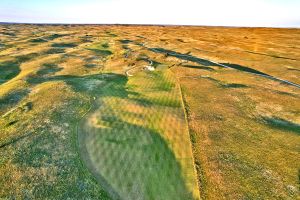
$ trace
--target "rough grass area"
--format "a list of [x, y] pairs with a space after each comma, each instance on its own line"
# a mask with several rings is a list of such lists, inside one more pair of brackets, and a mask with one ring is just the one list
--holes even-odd
[[21, 199], [64, 199], [68, 198], [79, 199], [85, 198], [102, 199], [108, 198], [104, 191], [99, 187], [83, 165], [78, 155], [76, 134], [75, 133], [77, 123], [83, 113], [87, 110], [88, 102], [84, 97], [78, 96], [67, 86], [62, 82], [45, 83], [33, 88], [32, 92], [19, 103], [16, 110], [6, 115], [0, 119], [1, 141], [1, 147], [0, 152], [1, 156], [0, 167], [1, 181], [0, 198], [6, 198], [7, 197]]
[[[232, 78], [224, 75], [210, 74], [214, 79], [202, 78], [200, 74], [206, 74], [210, 72], [187, 70], [178, 67], [176, 70], [180, 78], [190, 125], [191, 137], [193, 144], [198, 175], [200, 183], [201, 197], [205, 199], [293, 199], [298, 195], [298, 186], [299, 153], [297, 146], [299, 142], [299, 125], [295, 122], [299, 108], [299, 97], [291, 97], [285, 94], [279, 94], [271, 90], [261, 90], [259, 85], [262, 80], [253, 81], [245, 77], [237, 78], [238, 74]], [[220, 83], [226, 82], [237, 81], [239, 85], [249, 85], [249, 87], [220, 87]], [[193, 79], [184, 77], [192, 74], [197, 75]], [[201, 88], [201, 92], [193, 88]], [[222, 80], [216, 82], [217, 78]]]

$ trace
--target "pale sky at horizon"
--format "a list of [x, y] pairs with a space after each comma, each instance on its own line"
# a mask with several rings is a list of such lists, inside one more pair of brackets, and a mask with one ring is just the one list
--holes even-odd
[[300, 0], [248, 0], [244, 1], [240, 0], [152, 0], [56, 0], [0, 0], [0, 22], [41, 23], [81, 23], [112, 24], [118, 23], [121, 24], [171, 24], [194, 25], [234, 26], [247, 26], [280, 27], [296, 27], [300, 28]]

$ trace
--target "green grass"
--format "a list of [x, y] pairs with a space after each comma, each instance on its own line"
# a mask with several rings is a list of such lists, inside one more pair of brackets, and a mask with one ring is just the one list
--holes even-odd
[[109, 51], [109, 46], [108, 42], [104, 42], [102, 43], [97, 43], [92, 45], [87, 48], [87, 49], [92, 51], [97, 55], [102, 57], [106, 57], [112, 55], [113, 53], [110, 49]]
[[[89, 168], [112, 197], [124, 199], [197, 199], [197, 189], [196, 179], [193, 166], [192, 154], [190, 147], [189, 137], [183, 116], [183, 110], [180, 103], [180, 95], [171, 75], [165, 68], [164, 70], [152, 73], [141, 73], [129, 80], [116, 76], [112, 76], [111, 80], [107, 80], [94, 104], [94, 110], [90, 113], [82, 124], [80, 131], [82, 152], [86, 152], [82, 156]], [[167, 91], [160, 85], [169, 84]], [[154, 81], [153, 78], [163, 78], [163, 80], [158, 81]]]
[[36, 38], [34, 39], [29, 40], [30, 42], [35, 43], [44, 43], [48, 41], [42, 38]]
[[59, 48], [55, 47], [57, 48], [52, 48], [46, 51], [45, 54], [60, 54], [65, 53], [65, 49], [61, 48]]
[[37, 75], [43, 76], [44, 75], [53, 74], [60, 71], [63, 68], [58, 67], [56, 64], [52, 63], [45, 63], [40, 70], [37, 71]]
[[283, 119], [277, 118], [270, 118], [264, 117], [263, 120], [270, 126], [275, 128], [276, 129], [280, 129], [294, 133], [300, 135], [300, 124], [297, 124]]
[[77, 44], [73, 43], [55, 43], [51, 45], [52, 47], [59, 48], [73, 48], [79, 46]]
[[66, 34], [58, 34], [57, 33], [49, 35], [43, 38], [46, 40], [50, 40], [48, 41], [54, 40], [58, 38], [60, 38], [66, 36]]
[[[1, 157], [0, 173], [2, 178], [0, 182], [2, 186], [0, 190], [0, 197], [3, 198], [7, 197], [24, 199], [25, 198], [43, 199], [47, 198], [52, 199], [67, 199], [65, 198], [80, 199], [90, 198], [95, 199], [109, 199], [108, 197], [83, 165], [77, 152], [77, 146], [76, 125], [82, 113], [87, 110], [88, 102], [83, 96], [76, 96], [69, 87], [60, 82], [54, 82], [50, 83], [43, 83], [35, 87], [39, 88], [39, 92], [34, 95], [25, 96], [19, 104], [19, 108], [13, 112], [0, 119], [1, 143], [1, 149], [0, 153]], [[30, 125], [32, 121], [40, 125], [36, 126]], [[64, 101], [69, 102], [64, 105], [60, 103]], [[14, 176], [19, 176], [23, 178], [15, 179]], [[54, 106], [52, 102], [56, 102]]]
[[7, 61], [9, 62], [4, 62], [0, 63], [0, 71], [1, 69], [0, 78], [0, 84], [2, 84], [8, 81], [18, 75], [20, 72], [21, 71], [18, 63], [14, 62], [11, 62]]

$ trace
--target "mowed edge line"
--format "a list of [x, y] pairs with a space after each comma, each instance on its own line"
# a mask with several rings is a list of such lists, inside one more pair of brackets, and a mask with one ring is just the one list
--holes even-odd
[[199, 178], [198, 180], [199, 175], [195, 165], [194, 148], [193, 144], [191, 140], [190, 126], [189, 125], [188, 116], [186, 110], [185, 102], [180, 81], [176, 75], [172, 72], [174, 75], [177, 83], [179, 87], [180, 99], [182, 106], [183, 111], [185, 120], [186, 121], [186, 125], [185, 125], [189, 136], [190, 152], [192, 157], [194, 173], [196, 176], [196, 184], [198, 189], [198, 193], [197, 195], [201, 200], [201, 191], [200, 187]]

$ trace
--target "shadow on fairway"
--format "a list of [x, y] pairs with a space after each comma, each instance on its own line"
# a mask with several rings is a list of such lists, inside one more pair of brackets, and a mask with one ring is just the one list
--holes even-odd
[[[165, 139], [155, 130], [142, 126], [130, 123], [119, 117], [117, 113], [122, 112], [116, 108], [93, 102], [92, 108], [79, 125], [78, 130], [78, 136], [81, 156], [86, 165], [99, 182], [110, 194], [115, 199], [186, 199], [193, 199], [191, 192], [187, 189], [182, 173], [180, 165]], [[110, 73], [82, 76], [76, 76], [66, 75], [54, 76], [49, 73], [42, 73], [43, 75], [27, 77], [27, 82], [31, 84], [38, 84], [51, 81], [63, 81], [72, 87], [74, 91], [87, 94], [96, 99], [108, 98], [112, 101], [123, 99], [129, 100], [140, 106], [147, 107], [154, 105], [161, 105], [161, 103], [147, 100], [142, 95], [127, 88], [128, 77], [124, 75]], [[97, 112], [101, 112], [101, 117], [96, 119], [106, 124], [106, 127], [95, 126], [91, 124], [93, 116]], [[127, 112], [128, 119], [143, 118], [143, 116], [128, 110]], [[94, 82], [100, 82], [99, 86], [89, 89]], [[161, 90], [167, 90], [164, 88], [158, 88]]]
[[115, 116], [105, 116], [102, 120], [108, 123], [109, 128], [98, 128], [92, 127], [86, 122], [79, 130], [79, 139], [82, 156], [87, 166], [100, 183], [111, 195], [115, 199], [179, 199], [193, 199], [191, 193], [189, 193], [181, 174], [181, 168], [172, 151], [164, 139], [156, 131], [140, 126], [125, 122]]
[[[119, 103], [113, 104], [109, 106], [103, 103], [99, 103], [94, 102], [93, 107], [89, 113], [81, 123], [78, 129], [78, 134], [81, 154], [83, 159], [87, 166], [98, 181], [110, 194], [115, 199], [193, 199], [191, 192], [186, 187], [185, 182], [182, 176], [182, 171], [180, 165], [165, 139], [155, 130], [139, 125], [131, 123], [119, 117], [118, 112], [122, 113], [126, 112], [127, 119], [143, 118], [143, 115], [138, 115], [129, 111], [120, 110], [116, 107]], [[107, 85], [102, 87], [101, 92], [96, 94], [101, 98], [112, 98], [108, 101], [119, 101], [120, 99], [125, 98], [140, 105], [143, 98], [137, 102], [128, 96], [130, 94], [137, 96], [140, 94], [132, 93], [126, 87], [127, 81], [127, 77], [122, 75], [108, 74]], [[100, 112], [101, 116], [94, 118]], [[99, 123], [94, 121], [96, 119]]]
[[[125, 86], [128, 80], [127, 76], [118, 74], [110, 73], [90, 75], [83, 76], [63, 75], [54, 76], [50, 74], [52, 74], [62, 69], [52, 64], [45, 64], [42, 69], [38, 70], [37, 75], [34, 75], [27, 77], [26, 81], [31, 84], [35, 85], [46, 82], [59, 81], [63, 81], [67, 84], [71, 86], [74, 91], [91, 95], [96, 97], [101, 96], [101, 97], [110, 96], [129, 99], [130, 94], [130, 99], [135, 101], [139, 104], [145, 106], [149, 106], [153, 103], [145, 99], [141, 98], [140, 94], [126, 89]], [[94, 82], [103, 82], [99, 86], [91, 87]], [[104, 90], [103, 86], [107, 87], [109, 85], [110, 90]]]

